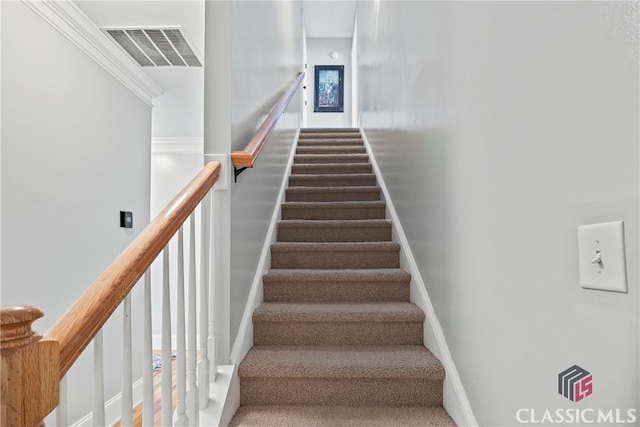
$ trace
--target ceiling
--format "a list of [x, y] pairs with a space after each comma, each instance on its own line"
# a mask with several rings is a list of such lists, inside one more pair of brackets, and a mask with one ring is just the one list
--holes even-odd
[[[181, 26], [192, 45], [202, 58], [204, 53], [204, 1], [182, 0], [146, 0], [124, 1], [102, 0], [75, 0], [74, 3], [99, 27], [144, 27], [167, 26]], [[143, 67], [143, 70], [167, 92], [186, 85], [179, 82], [174, 74], [181, 73], [185, 79], [189, 78], [188, 73], [178, 71], [178, 69], [170, 67], [163, 67], [151, 68]]]
[[[85, 14], [99, 27], [134, 27], [181, 26], [182, 30], [198, 53], [200, 57], [204, 57], [204, 0], [73, 0], [79, 9]], [[193, 110], [193, 100], [201, 99], [203, 88], [203, 75], [202, 68], [170, 67], [142, 67], [143, 71], [157, 83], [166, 93], [154, 101], [155, 106], [154, 115], [169, 105], [185, 114], [187, 110]], [[305, 30], [308, 38], [321, 37], [352, 37], [356, 10], [356, 1], [322, 0], [302, 0], [305, 22]], [[153, 137], [184, 136], [193, 136], [193, 131], [182, 129], [160, 129], [154, 124]], [[192, 117], [198, 113], [191, 111]]]
[[344, 37], [351, 38], [353, 34], [355, 16], [356, 12], [356, 1], [313, 0], [303, 0], [303, 6], [306, 36], [311, 38], [318, 37]]

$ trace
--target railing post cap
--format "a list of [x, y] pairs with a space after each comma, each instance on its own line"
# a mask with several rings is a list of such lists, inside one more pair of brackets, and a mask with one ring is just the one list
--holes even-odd
[[32, 323], [36, 320], [44, 316], [44, 313], [36, 307], [25, 305], [13, 305], [0, 308], [0, 349], [9, 349], [24, 346], [32, 342], [38, 341], [42, 336], [35, 333], [31, 328]]

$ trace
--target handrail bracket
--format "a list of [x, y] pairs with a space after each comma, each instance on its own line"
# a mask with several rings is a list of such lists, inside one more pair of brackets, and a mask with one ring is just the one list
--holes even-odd
[[234, 166], [234, 182], [237, 183], [237, 179], [240, 174], [247, 169], [247, 167], [243, 167], [239, 168]]

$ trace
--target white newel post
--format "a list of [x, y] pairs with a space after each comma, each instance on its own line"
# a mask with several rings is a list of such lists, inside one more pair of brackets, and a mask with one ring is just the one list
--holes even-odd
[[230, 215], [233, 167], [231, 166], [230, 153], [235, 149], [232, 145], [232, 130], [234, 126], [229, 106], [233, 104], [232, 42], [234, 38], [232, 25], [233, 1], [205, 1], [205, 56], [204, 97], [204, 163], [215, 161], [220, 163], [219, 178], [213, 188], [215, 212], [214, 247], [214, 259], [212, 263], [215, 270], [215, 279], [212, 285], [215, 289], [215, 306], [213, 310], [215, 316], [216, 358], [218, 364], [225, 365], [229, 363], [230, 347], [230, 227], [231, 222]]
[[211, 337], [215, 337], [215, 355], [216, 365], [224, 365], [229, 363], [230, 349], [230, 286], [231, 264], [230, 256], [231, 250], [231, 205], [230, 198], [232, 175], [232, 167], [229, 155], [214, 155], [206, 154], [204, 162], [216, 161], [221, 164], [220, 177], [213, 189], [212, 206], [215, 214], [211, 222], [211, 267], [213, 271], [210, 292], [214, 295], [210, 295], [212, 320], [211, 325], [214, 330]]
[[219, 267], [215, 261], [217, 253], [216, 248], [216, 235], [215, 231], [216, 217], [219, 213], [215, 210], [215, 193], [210, 202], [210, 212], [214, 213], [210, 218], [208, 234], [209, 236], [209, 272], [208, 283], [209, 299], [208, 303], [209, 307], [208, 337], [207, 342], [208, 352], [210, 360], [209, 377], [210, 382], [215, 382], [218, 369], [217, 370], [218, 358], [216, 352], [216, 296], [217, 292], [216, 287]]

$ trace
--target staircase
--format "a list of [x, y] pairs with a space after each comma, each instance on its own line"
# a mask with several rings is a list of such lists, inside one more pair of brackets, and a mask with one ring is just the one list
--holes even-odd
[[391, 223], [385, 219], [385, 206], [358, 129], [305, 129], [301, 133], [278, 229], [278, 238], [271, 248], [271, 269], [264, 277], [264, 302], [253, 314], [254, 345], [239, 367], [241, 405], [230, 425], [247, 427], [304, 426], [448, 426], [455, 425], [442, 407], [443, 366], [423, 345], [424, 313], [409, 301], [410, 274], [399, 268], [400, 245], [391, 241]]

